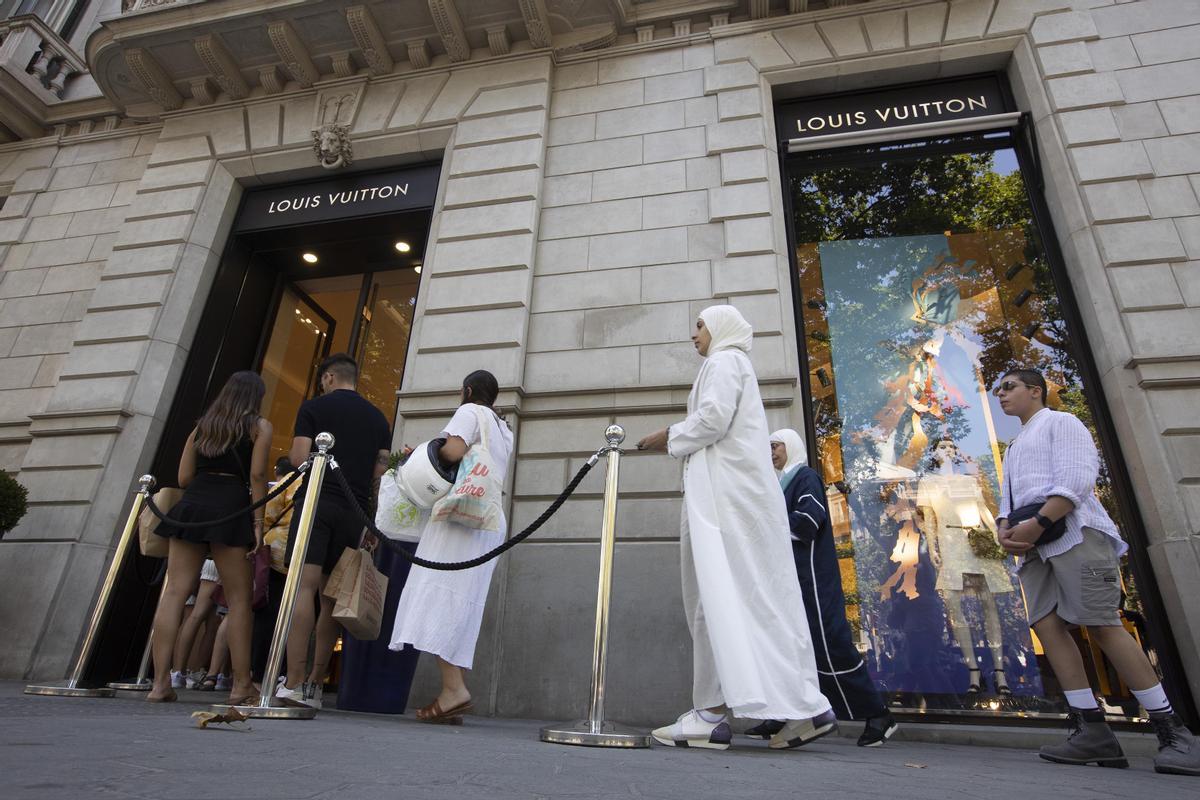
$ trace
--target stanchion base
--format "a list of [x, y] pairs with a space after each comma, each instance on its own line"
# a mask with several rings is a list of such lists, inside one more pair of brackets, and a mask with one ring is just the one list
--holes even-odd
[[544, 742], [585, 746], [621, 748], [646, 748], [651, 746], [652, 740], [650, 734], [610, 721], [602, 721], [596, 726], [589, 720], [580, 720], [545, 727], [540, 730], [540, 740]]
[[240, 713], [251, 719], [313, 719], [316, 715], [317, 709], [301, 705], [296, 706], [274, 705], [266, 707], [257, 704], [245, 706], [231, 706], [227, 704], [216, 704], [210, 707], [211, 711], [223, 714], [234, 708]]
[[107, 687], [90, 687], [63, 685], [26, 685], [24, 694], [33, 695], [69, 697], [110, 698], [115, 696], [115, 690]]
[[125, 691], [149, 691], [153, 684], [148, 678], [141, 681], [123, 682], [111, 682], [106, 685], [111, 689]]

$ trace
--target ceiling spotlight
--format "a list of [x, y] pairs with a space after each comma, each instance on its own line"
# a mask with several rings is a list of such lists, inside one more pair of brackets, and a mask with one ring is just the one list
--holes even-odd
[[318, 261], [318, 256], [314, 253], [308, 252], [302, 253], [302, 260], [309, 264], [316, 264]]
[[410, 252], [411, 246], [407, 242], [401, 241], [397, 241], [394, 246], [397, 251], [401, 253], [406, 253]]
[[413, 267], [415, 273], [420, 274], [422, 270], [422, 266], [418, 264]]

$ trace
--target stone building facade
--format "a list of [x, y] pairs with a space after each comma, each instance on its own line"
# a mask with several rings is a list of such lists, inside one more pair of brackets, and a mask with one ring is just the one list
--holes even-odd
[[[412, 443], [435, 431], [456, 405], [459, 376], [483, 364], [497, 375], [517, 443], [510, 514], [515, 531], [532, 520], [618, 421], [635, 439], [680, 417], [698, 364], [687, 337], [699, 308], [725, 300], [739, 307], [756, 328], [752, 356], [773, 423], [805, 429], [804, 354], [794, 304], [783, 165], [773, 109], [783, 100], [986, 73], [1001, 73], [1030, 126], [1054, 231], [1145, 530], [1148, 559], [1171, 639], [1193, 697], [1200, 688], [1200, 426], [1200, 4], [1185, 0], [726, 0], [301, 2], [137, 1], [0, 3], [0, 260], [0, 464], [28, 487], [31, 507], [24, 521], [0, 541], [0, 676], [47, 679], [66, 672], [129, 505], [135, 477], [149, 469], [196, 338], [202, 310], [244, 194], [258, 187], [329, 176], [313, 154], [313, 135], [335, 97], [353, 149], [352, 173], [441, 162], [394, 441]], [[471, 682], [484, 709], [498, 715], [555, 718], [578, 715], [587, 693], [602, 476], [596, 474], [538, 535], [500, 561]], [[665, 457], [636, 455], [623, 461], [607, 710], [617, 720], [664, 720], [689, 705], [690, 647], [678, 590], [679, 464]]]

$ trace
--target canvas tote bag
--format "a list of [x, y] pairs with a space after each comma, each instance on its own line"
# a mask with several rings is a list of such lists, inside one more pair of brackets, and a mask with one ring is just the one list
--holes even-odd
[[491, 419], [495, 412], [475, 405], [481, 440], [471, 446], [460, 464], [455, 483], [447, 495], [432, 506], [431, 520], [435, 522], [454, 522], [469, 528], [486, 531], [500, 531], [502, 518], [502, 487], [490, 448]]
[[[168, 539], [155, 533], [161, 522], [148, 508], [143, 508], [138, 518], [139, 549], [144, 556], [155, 558], [163, 558], [167, 557], [169, 549]], [[163, 514], [167, 514], [183, 496], [185, 490], [178, 488], [166, 487], [159, 490], [152, 495], [152, 499], [155, 505]]]

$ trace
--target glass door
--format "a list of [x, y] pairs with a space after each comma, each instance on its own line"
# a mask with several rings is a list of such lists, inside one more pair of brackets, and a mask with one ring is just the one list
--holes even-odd
[[301, 403], [316, 393], [316, 366], [330, 353], [331, 343], [337, 330], [335, 319], [298, 287], [293, 284], [285, 284], [269, 333], [262, 360], [261, 374], [266, 385], [266, 394], [263, 407], [273, 427], [271, 462], [288, 453], [292, 444], [294, 422]]
[[[1009, 133], [805, 155], [788, 163], [802, 334], [807, 357], [811, 409], [809, 427], [827, 486], [851, 621], [873, 676], [897, 706], [926, 710], [1038, 712], [1062, 710], [1057, 684], [1026, 621], [1025, 604], [1013, 559], [989, 544], [995, 529], [1004, 448], [1020, 429], [1019, 420], [1005, 415], [988, 390], [1007, 368], [1024, 364], [1043, 371], [1050, 387], [1049, 404], [1074, 414], [1096, 433], [1071, 337]], [[1083, 635], [1079, 642], [1113, 713], [1137, 713], [1137, 706]], [[1126, 625], [1138, 634], [1139, 606], [1135, 583], [1125, 574]], [[1104, 467], [1096, 490], [1115, 521], [1122, 520]], [[983, 677], [975, 691], [970, 676]]]

